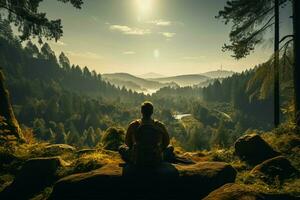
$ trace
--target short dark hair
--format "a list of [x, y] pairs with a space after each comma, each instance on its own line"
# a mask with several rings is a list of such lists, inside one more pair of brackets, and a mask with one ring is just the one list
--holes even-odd
[[151, 117], [152, 113], [153, 115], [153, 108], [154, 110], [153, 105], [150, 101], [146, 101], [142, 103], [141, 108], [141, 112], [144, 117]]

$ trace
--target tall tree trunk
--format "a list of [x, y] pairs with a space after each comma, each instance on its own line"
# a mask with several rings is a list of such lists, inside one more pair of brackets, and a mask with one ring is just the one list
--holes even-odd
[[9, 93], [5, 88], [4, 83], [4, 77], [2, 73], [2, 71], [0, 71], [0, 115], [6, 118], [6, 122], [11, 133], [9, 133], [13, 135], [18, 139], [19, 139], [23, 140], [23, 136], [17, 120], [15, 117], [11, 103]]
[[279, 79], [279, 39], [280, 35], [279, 28], [279, 0], [275, 0], [275, 29], [274, 48], [274, 124], [277, 128], [280, 122], [280, 98]]
[[294, 90], [295, 96], [294, 94], [295, 108], [295, 121], [298, 128], [298, 133], [300, 133], [300, 85], [300, 40], [299, 36], [300, 32], [300, 1], [298, 0], [293, 0], [293, 18], [294, 38]]

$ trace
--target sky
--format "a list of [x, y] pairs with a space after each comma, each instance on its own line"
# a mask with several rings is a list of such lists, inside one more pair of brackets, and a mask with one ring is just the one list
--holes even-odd
[[[228, 35], [231, 29], [230, 25], [225, 25], [222, 21], [215, 18], [219, 10], [224, 7], [226, 0], [90, 0], [85, 2], [80, 11], [67, 4], [51, 0], [45, 0], [40, 6], [40, 11], [45, 11], [50, 19], [62, 19], [64, 35], [58, 42], [50, 41], [48, 42], [58, 56], [62, 50], [69, 58], [71, 63], [80, 65], [82, 67], [86, 66], [100, 73], [107, 73], [124, 72], [139, 75], [153, 72], [164, 75], [173, 75], [201, 73], [221, 69], [240, 72], [253, 67], [268, 60], [271, 56], [273, 47], [272, 40], [272, 29], [266, 35], [266, 41], [261, 45], [247, 58], [237, 61], [231, 57], [232, 52], [222, 52], [221, 47], [228, 42]], [[291, 32], [291, 21], [288, 17], [291, 8], [286, 8], [282, 11], [281, 20], [282, 34]]]

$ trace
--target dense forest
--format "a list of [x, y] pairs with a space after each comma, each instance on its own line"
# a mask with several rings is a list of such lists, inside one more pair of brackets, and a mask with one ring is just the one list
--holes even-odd
[[[185, 87], [169, 86], [162, 88], [152, 95], [146, 95], [122, 88], [117, 87], [102, 79], [101, 75], [94, 71], [90, 71], [88, 67], [81, 67], [77, 65], [71, 65], [69, 60], [63, 52], [57, 58], [54, 52], [47, 43], [38, 46], [30, 41], [22, 44], [13, 34], [8, 22], [2, 19], [1, 23], [7, 27], [2, 30], [1, 37], [0, 65], [3, 66], [7, 86], [11, 94], [16, 116], [25, 129], [30, 129], [37, 139], [59, 143], [66, 143], [78, 146], [88, 146], [92, 147], [97, 145], [105, 131], [110, 127], [126, 129], [127, 125], [134, 119], [139, 118], [139, 104], [145, 100], [152, 100], [156, 108], [155, 117], [166, 124], [170, 134], [178, 144], [189, 150], [209, 149], [215, 145], [230, 146], [244, 131], [251, 129], [268, 130], [272, 128], [273, 103], [272, 82], [272, 60], [242, 73], [237, 73], [230, 77], [213, 81], [206, 87], [189, 86]], [[290, 102], [292, 90], [291, 85], [292, 75], [290, 63], [283, 58], [280, 68], [284, 76], [281, 76], [283, 96], [282, 106]], [[174, 115], [187, 112], [193, 116], [181, 120], [175, 119]]]

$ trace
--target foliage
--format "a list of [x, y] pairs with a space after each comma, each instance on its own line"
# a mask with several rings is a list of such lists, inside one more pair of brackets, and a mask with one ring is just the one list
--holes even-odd
[[10, 131], [8, 128], [8, 123], [7, 125], [5, 117], [1, 116], [0, 117], [0, 135], [5, 135], [9, 133]]
[[[223, 10], [219, 11], [217, 18], [223, 19], [225, 24], [232, 23], [232, 29], [229, 35], [230, 39], [230, 45], [226, 44], [222, 47], [224, 51], [233, 51], [234, 55], [232, 56], [237, 59], [240, 59], [247, 56], [254, 50], [255, 46], [263, 41], [263, 35], [270, 27], [274, 25], [274, 5], [273, 0], [250, 0], [252, 1], [244, 0], [228, 0]], [[291, 0], [280, 0], [280, 5], [283, 6]]]
[[125, 136], [125, 131], [122, 129], [111, 127], [107, 129], [102, 138], [101, 141], [103, 148], [109, 150], [118, 151], [119, 147], [123, 144], [124, 144]]
[[72, 167], [73, 165], [72, 173], [79, 173], [86, 172], [100, 168], [106, 164], [112, 161], [112, 158], [108, 155], [102, 152], [96, 152], [98, 153], [89, 154], [85, 154], [81, 156], [73, 162]]
[[6, 175], [0, 175], [0, 192], [7, 186], [12, 182], [14, 177], [13, 176], [9, 174], [4, 174]]
[[[126, 128], [133, 119], [139, 118], [139, 104], [145, 100], [151, 100], [155, 106], [155, 118], [164, 122], [171, 137], [175, 138], [185, 150], [200, 150], [209, 149], [217, 145], [224, 147], [228, 147], [249, 128], [265, 130], [271, 128], [272, 120], [270, 111], [272, 107], [272, 94], [268, 92], [270, 87], [269, 82], [270, 67], [270, 62], [265, 63], [253, 70], [244, 72], [221, 80], [217, 80], [205, 88], [191, 87], [169, 87], [163, 88], [151, 96], [133, 92], [124, 88], [120, 89], [103, 80], [101, 75], [89, 70], [86, 66], [71, 65], [67, 56], [62, 52], [57, 59], [50, 46], [46, 43], [39, 47], [29, 41], [23, 48], [19, 41], [12, 36], [7, 34], [0, 38], [1, 45], [0, 50], [0, 63], [6, 75], [8, 88], [11, 92], [15, 113], [19, 121], [27, 127], [32, 129], [35, 138], [39, 141], [47, 141], [53, 143], [65, 143], [79, 147], [94, 147], [100, 142], [104, 131], [110, 127], [119, 127]], [[291, 69], [287, 63], [282, 60], [283, 82], [287, 83], [282, 90], [286, 91]], [[174, 114], [189, 113], [191, 117], [180, 120], [175, 119]]]
[[36, 142], [36, 140], [34, 136], [33, 130], [30, 128], [26, 127], [22, 127], [22, 133], [24, 137], [26, 143], [31, 144]]
[[[38, 11], [39, 4], [44, 0], [17, 0], [19, 1], [11, 0], [0, 0], [0, 10], [6, 10], [9, 22], [14, 23], [18, 28], [18, 30], [22, 32], [21, 39], [24, 40], [29, 39], [30, 36], [37, 37], [41, 40], [43, 36], [49, 39], [53, 39], [57, 40], [63, 35], [62, 27], [60, 19], [54, 20], [50, 20], [46, 17], [46, 13], [42, 13]], [[83, 2], [82, 0], [57, 0], [66, 3], [70, 3], [76, 8], [80, 9]]]
[[263, 139], [267, 141], [274, 149], [280, 152], [285, 156], [291, 160], [293, 165], [298, 168], [300, 168], [300, 156], [299, 158], [300, 152], [299, 146], [300, 142], [300, 137], [297, 133], [295, 127], [296, 126], [290, 126], [290, 122], [285, 122], [287, 123], [284, 123], [279, 127], [271, 132], [266, 132], [262, 134]]
[[[131, 92], [125, 90], [121, 90], [102, 80], [100, 75], [94, 72], [90, 72], [86, 66], [83, 71], [79, 66], [74, 66], [68, 67], [69, 62], [66, 56], [60, 56], [61, 66], [58, 63], [53, 51], [47, 43], [43, 44], [41, 52], [37, 46], [30, 42], [23, 48], [17, 40], [9, 41], [7, 37], [5, 38], [0, 37], [1, 49], [0, 58], [1, 56], [0, 65], [2, 66], [7, 78], [6, 82], [11, 94], [14, 105], [16, 115], [20, 123], [32, 128], [36, 138], [42, 140], [59, 143], [67, 143], [78, 146], [95, 146], [100, 140], [102, 130], [114, 125], [119, 125], [126, 126], [132, 118], [136, 118], [138, 113], [121, 107], [121, 98], [124, 104], [128, 102], [133, 104], [143, 102], [144, 95]], [[136, 99], [134, 103], [132, 103], [132, 99]], [[14, 55], [13, 60], [10, 55]]]
[[[258, 66], [253, 70], [244, 72], [240, 74], [236, 74], [231, 77], [223, 79], [221, 83], [216, 82], [203, 89], [203, 97], [205, 101], [212, 102], [227, 102], [233, 105], [234, 109], [234, 113], [231, 115], [234, 122], [239, 122], [242, 127], [253, 128], [265, 130], [270, 129], [273, 123], [273, 84], [274, 74], [271, 60]], [[290, 105], [290, 103], [293, 97], [292, 82], [292, 65], [286, 62], [284, 57], [280, 61], [280, 67], [279, 69], [282, 76], [280, 76], [281, 86], [282, 100], [281, 102], [282, 106]], [[281, 113], [282, 116], [285, 113]]]
[[218, 128], [215, 132], [213, 136], [212, 137], [211, 142], [214, 146], [218, 146], [224, 148], [225, 148], [231, 145], [228, 145], [234, 143], [232, 141], [230, 144], [229, 138], [230, 140], [230, 134], [228, 130], [225, 126], [224, 122], [221, 122]]
[[300, 195], [299, 186], [300, 182], [299, 179], [291, 179], [287, 180], [282, 183], [278, 181], [274, 181], [273, 184], [268, 184], [260, 179], [259, 179], [253, 175], [250, 171], [243, 171], [245, 172], [238, 173], [238, 175], [236, 179], [236, 183], [246, 185], [258, 192], [266, 192], [276, 194], [288, 194], [298, 196]]

